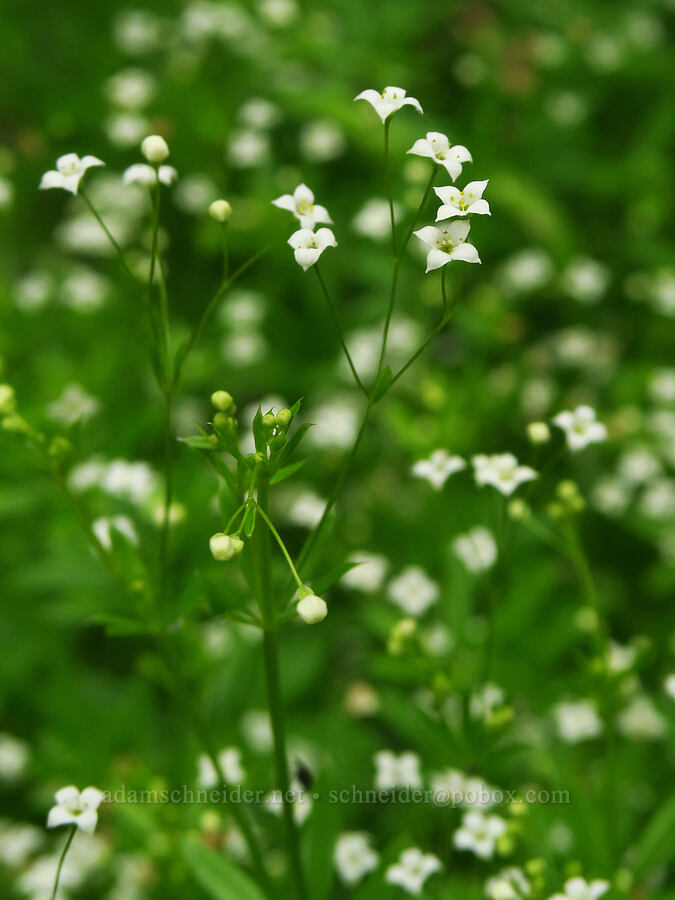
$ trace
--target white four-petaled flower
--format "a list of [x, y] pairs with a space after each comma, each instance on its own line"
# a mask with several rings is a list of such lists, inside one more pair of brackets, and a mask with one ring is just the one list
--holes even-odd
[[56, 792], [55, 797], [56, 805], [48, 812], [47, 827], [52, 828], [68, 824], [75, 825], [82, 830], [91, 834], [95, 829], [98, 817], [97, 811], [104, 797], [104, 793], [94, 787], [87, 787], [81, 792], [74, 786], [67, 786]]
[[328, 223], [332, 225], [332, 220], [326, 208], [314, 202], [314, 193], [303, 183], [298, 186], [292, 194], [285, 194], [272, 201], [273, 205], [291, 212], [300, 222], [302, 229], [312, 230], [316, 224]]
[[397, 111], [404, 105], [410, 105], [417, 109], [421, 115], [423, 110], [418, 100], [412, 97], [407, 97], [404, 89], [394, 86], [387, 86], [381, 93], [373, 89], [368, 89], [363, 91], [353, 99], [356, 100], [365, 100], [371, 104], [384, 123], [389, 116]]
[[106, 165], [103, 161], [91, 155], [86, 155], [81, 158], [76, 153], [70, 153], [61, 156], [56, 160], [56, 170], [50, 170], [43, 174], [39, 187], [41, 189], [60, 188], [77, 195], [80, 182], [87, 169], [91, 167]]
[[529, 466], [519, 465], [515, 456], [510, 453], [474, 456], [472, 460], [476, 482], [479, 486], [486, 485], [491, 485], [505, 495], [511, 495], [521, 483], [529, 481], [538, 477], [537, 472]]
[[447, 136], [437, 132], [427, 132], [426, 138], [417, 140], [407, 153], [429, 158], [438, 165], [443, 166], [454, 182], [462, 171], [462, 164], [466, 162], [473, 162], [472, 157], [468, 149], [462, 145], [452, 145]]
[[494, 854], [497, 841], [506, 831], [507, 825], [503, 818], [495, 815], [486, 815], [479, 810], [470, 810], [464, 815], [461, 826], [454, 834], [453, 839], [455, 847], [462, 850], [469, 850], [482, 859], [490, 859]]
[[307, 227], [297, 230], [288, 240], [288, 244], [294, 249], [294, 256], [299, 265], [306, 271], [317, 262], [323, 251], [328, 247], [334, 247], [338, 244], [332, 231], [327, 228], [320, 228], [316, 233]]
[[483, 193], [489, 180], [469, 182], [462, 191], [454, 186], [446, 186], [433, 188], [442, 203], [437, 212], [436, 221], [444, 220], [455, 217], [461, 217], [475, 214], [490, 215], [489, 204], [483, 198]]
[[342, 881], [349, 886], [353, 886], [363, 879], [362, 878], [378, 866], [379, 856], [372, 848], [370, 835], [363, 832], [346, 832], [340, 834], [336, 842], [334, 857], [335, 865]]
[[429, 853], [425, 854], [418, 848], [409, 848], [402, 852], [398, 862], [388, 867], [385, 874], [385, 879], [388, 883], [400, 886], [410, 894], [419, 895], [427, 879], [442, 868], [440, 860], [433, 854]]
[[575, 877], [565, 882], [564, 887], [564, 893], [557, 893], [551, 896], [548, 900], [596, 900], [608, 891], [610, 884], [607, 880], [597, 879], [589, 883], [584, 879], [580, 877]]
[[460, 456], [448, 454], [445, 449], [438, 449], [433, 452], [429, 458], [417, 461], [412, 468], [413, 475], [427, 480], [436, 490], [440, 490], [451, 475], [462, 470], [466, 467], [466, 463]]
[[412, 752], [404, 752], [398, 756], [389, 750], [383, 750], [375, 753], [374, 760], [376, 768], [375, 783], [378, 790], [390, 790], [402, 787], [420, 788], [422, 784], [422, 778], [420, 772], [420, 759], [418, 755]]
[[426, 273], [439, 268], [454, 260], [458, 260], [473, 263], [481, 263], [476, 247], [471, 244], [465, 242], [470, 229], [469, 221], [455, 221], [442, 229], [432, 226], [426, 226], [414, 232], [414, 233], [428, 248]]
[[156, 169], [150, 165], [145, 163], [137, 163], [128, 167], [123, 174], [123, 181], [125, 184], [138, 183], [149, 186], [155, 185], [157, 180], [166, 185], [172, 184], [176, 179], [178, 175], [177, 170], [173, 167], [169, 165], [161, 165]]
[[565, 433], [568, 448], [573, 451], [581, 450], [592, 443], [605, 441], [607, 434], [606, 426], [596, 420], [596, 413], [592, 407], [585, 405], [580, 405], [573, 411], [564, 411], [556, 415], [553, 420], [554, 424], [561, 428]]

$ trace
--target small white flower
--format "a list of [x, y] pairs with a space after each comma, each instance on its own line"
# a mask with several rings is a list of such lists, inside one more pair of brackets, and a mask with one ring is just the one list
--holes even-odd
[[[301, 826], [311, 813], [313, 803], [311, 794], [303, 788], [303, 786], [295, 779], [290, 784], [289, 791], [292, 796], [293, 817], [297, 825]], [[267, 811], [273, 815], [278, 816], [282, 815], [283, 803], [283, 798], [280, 791], [276, 790], [269, 793], [265, 799]]]
[[209, 204], [209, 214], [211, 218], [220, 223], [224, 223], [231, 217], [232, 211], [231, 203], [224, 199], [218, 199]]
[[569, 743], [576, 743], [587, 740], [591, 740], [601, 735], [603, 731], [603, 724], [597, 712], [595, 704], [589, 700], [580, 700], [571, 702], [561, 702], [554, 709], [558, 732], [561, 738]]
[[384, 123], [389, 116], [397, 111], [405, 105], [412, 105], [420, 114], [424, 113], [418, 99], [406, 96], [406, 91], [400, 87], [388, 86], [380, 93], [373, 89], [366, 89], [354, 98], [355, 101], [361, 100], [365, 100], [371, 104]]
[[[242, 767], [240, 750], [236, 747], [227, 747], [220, 751], [217, 756], [218, 763], [223, 773], [227, 784], [241, 784], [245, 778], [245, 773]], [[219, 784], [220, 778], [211, 760], [206, 754], [201, 754], [198, 760], [198, 782], [205, 787], [214, 787]]]
[[212, 535], [209, 541], [209, 548], [214, 559], [218, 561], [228, 561], [239, 556], [244, 546], [244, 542], [236, 535], [228, 535], [221, 532]]
[[573, 260], [562, 273], [561, 284], [564, 291], [572, 297], [582, 303], [591, 304], [597, 302], [606, 290], [609, 282], [609, 272], [606, 266], [588, 257], [580, 257]]
[[596, 421], [596, 414], [594, 409], [586, 405], [580, 405], [573, 411], [564, 411], [556, 415], [552, 422], [564, 431], [568, 447], [572, 451], [578, 451], [592, 443], [604, 441], [607, 437], [607, 428], [601, 423]]
[[338, 836], [335, 847], [334, 856], [335, 866], [342, 881], [349, 886], [356, 884], [377, 867], [379, 860], [379, 855], [372, 849], [370, 836], [362, 832], [344, 832]]
[[296, 262], [306, 271], [312, 266], [316, 264], [324, 250], [328, 247], [337, 247], [337, 242], [332, 231], [327, 228], [320, 228], [315, 234], [310, 228], [302, 228], [294, 233], [288, 240], [288, 244], [293, 248]]
[[130, 543], [134, 545], [138, 545], [138, 536], [133, 523], [128, 517], [121, 515], [110, 517], [101, 517], [93, 521], [92, 526], [92, 530], [100, 543], [106, 550], [111, 551], [113, 546], [113, 531], [122, 536]]
[[478, 810], [470, 810], [464, 815], [461, 827], [454, 833], [453, 841], [456, 848], [462, 850], [469, 850], [482, 859], [491, 859], [495, 851], [497, 840], [506, 832], [507, 824], [501, 817], [494, 815], [486, 815]]
[[346, 142], [344, 134], [336, 123], [325, 120], [316, 120], [305, 125], [301, 131], [299, 140], [301, 151], [307, 159], [317, 162], [325, 162], [340, 156], [345, 148]]
[[61, 188], [75, 195], [78, 193], [80, 181], [88, 168], [106, 165], [103, 161], [91, 155], [86, 155], [81, 158], [76, 153], [70, 153], [59, 157], [56, 162], [56, 170], [50, 170], [43, 174], [39, 187], [41, 189]]
[[419, 566], [410, 566], [403, 570], [397, 578], [390, 583], [388, 591], [388, 598], [403, 610], [409, 616], [421, 616], [438, 598], [438, 587]]
[[463, 163], [473, 161], [469, 151], [464, 145], [452, 145], [447, 136], [437, 132], [428, 132], [425, 139], [418, 139], [406, 153], [432, 159], [434, 163], [444, 167], [454, 182], [461, 173]]
[[378, 790], [389, 790], [402, 787], [421, 788], [422, 782], [420, 771], [420, 758], [414, 752], [404, 752], [398, 756], [389, 750], [383, 750], [375, 753], [374, 760], [376, 768], [375, 785]]
[[479, 526], [466, 533], [460, 535], [454, 540], [452, 545], [454, 553], [458, 556], [470, 572], [476, 573], [488, 570], [493, 566], [497, 558], [497, 547], [494, 537], [488, 529]]
[[412, 473], [417, 477], [424, 478], [437, 490], [441, 490], [447, 479], [453, 474], [466, 468], [466, 463], [462, 458], [456, 455], [449, 455], [445, 449], [439, 449], [434, 451], [427, 460], [419, 460], [412, 466]]
[[501, 492], [505, 496], [511, 495], [522, 483], [535, 479], [538, 475], [533, 468], [523, 465], [519, 465], [515, 455], [508, 453], [489, 455], [478, 455], [473, 457], [472, 461], [476, 483], [480, 486], [491, 485]]
[[429, 877], [442, 868], [441, 861], [433, 854], [429, 853], [425, 854], [418, 848], [409, 848], [401, 853], [398, 863], [392, 865], [387, 868], [385, 875], [385, 879], [388, 883], [400, 886], [410, 894], [419, 895], [422, 891], [424, 884]]
[[350, 557], [350, 563], [356, 563], [355, 567], [348, 571], [340, 580], [340, 584], [351, 589], [358, 590], [368, 593], [372, 593], [379, 590], [389, 567], [389, 563], [385, 556], [366, 553], [358, 553]]
[[507, 867], [487, 880], [484, 887], [485, 893], [489, 900], [520, 900], [530, 895], [531, 891], [530, 885], [522, 870], [517, 867]]
[[276, 207], [290, 211], [299, 221], [302, 229], [311, 231], [316, 224], [332, 224], [332, 220], [325, 207], [314, 203], [314, 193], [304, 184], [300, 184], [292, 194], [284, 194], [271, 202]]
[[671, 699], [675, 700], [675, 672], [668, 675], [664, 681], [664, 688], [666, 692], [671, 698]]
[[658, 739], [664, 736], [666, 729], [666, 724], [663, 717], [651, 699], [645, 695], [637, 695], [629, 703], [617, 716], [617, 728], [627, 738], [639, 741]]
[[464, 261], [470, 263], [481, 263], [476, 247], [466, 242], [470, 227], [469, 221], [456, 221], [441, 229], [431, 226], [426, 226], [413, 232], [428, 248], [426, 273], [439, 268], [454, 260]]
[[475, 719], [481, 719], [488, 724], [494, 712], [504, 705], [504, 692], [500, 686], [492, 682], [486, 682], [474, 691], [471, 695], [469, 709], [471, 717]]
[[80, 421], [86, 421], [96, 414], [100, 407], [99, 401], [94, 397], [90, 395], [78, 384], [71, 384], [65, 387], [59, 398], [49, 405], [47, 412], [49, 417], [68, 428]]
[[20, 778], [23, 774], [28, 764], [30, 753], [29, 746], [23, 741], [7, 733], [0, 733], [0, 780], [7, 781], [12, 781]]
[[[353, 229], [359, 234], [375, 241], [382, 241], [390, 236], [390, 208], [386, 198], [370, 198], [356, 215], [352, 222]], [[399, 204], [394, 202], [394, 213], [397, 219], [401, 211]]]
[[124, 184], [129, 184], [136, 183], [148, 186], [152, 186], [156, 184], [157, 180], [166, 185], [171, 185], [176, 179], [178, 175], [177, 171], [174, 167], [167, 165], [161, 165], [156, 171], [151, 165], [144, 163], [137, 163], [128, 167], [123, 174], [123, 180]]
[[92, 833], [95, 829], [98, 817], [97, 809], [104, 798], [104, 793], [94, 787], [87, 787], [81, 792], [74, 786], [67, 786], [56, 792], [55, 797], [56, 805], [48, 812], [47, 827], [52, 828], [71, 823], [87, 833]]
[[564, 893], [557, 893], [551, 896], [548, 900], [596, 900], [607, 892], [610, 886], [609, 882], [605, 880], [597, 879], [589, 883], [584, 879], [580, 877], [575, 877], [565, 882], [564, 887]]
[[309, 588], [303, 588], [304, 592], [298, 602], [296, 607], [298, 614], [303, 621], [308, 624], [316, 624], [324, 620], [328, 613], [327, 603], [321, 597], [316, 596]]
[[436, 221], [444, 220], [455, 217], [462, 217], [475, 214], [491, 215], [489, 205], [482, 197], [489, 180], [469, 182], [463, 190], [450, 186], [446, 186], [433, 188], [442, 203], [437, 212]]

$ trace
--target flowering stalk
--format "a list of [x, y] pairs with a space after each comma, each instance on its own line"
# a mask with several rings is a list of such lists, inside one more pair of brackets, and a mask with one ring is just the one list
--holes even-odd
[[56, 900], [61, 873], [65, 860], [67, 854], [73, 841], [77, 829], [77, 825], [73, 824], [70, 831], [65, 845], [60, 857], [55, 878], [53, 889], [51, 895], [50, 900]]
[[367, 391], [359, 376], [345, 340], [338, 316], [317, 263], [313, 267], [328, 305], [333, 321], [335, 325], [342, 348], [355, 380], [360, 390], [367, 395]]

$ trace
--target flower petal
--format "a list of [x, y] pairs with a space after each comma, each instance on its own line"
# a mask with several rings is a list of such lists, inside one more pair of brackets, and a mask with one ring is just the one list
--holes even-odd
[[465, 146], [461, 145], [455, 145], [451, 147], [448, 155], [453, 156], [456, 161], [460, 163], [469, 162], [473, 162], [471, 154]]
[[424, 243], [431, 248], [434, 248], [437, 242], [442, 239], [442, 234], [440, 230], [433, 226], [425, 226], [413, 232], [415, 236], [419, 238]]
[[64, 176], [59, 172], [55, 170], [51, 170], [44, 173], [40, 181], [39, 189], [63, 188], [64, 184]]
[[403, 105], [410, 105], [414, 107], [421, 114], [423, 114], [423, 110], [419, 102], [416, 98], [410, 97], [406, 97], [403, 101]]
[[312, 215], [313, 218], [316, 223], [325, 223], [332, 224], [333, 221], [325, 207], [321, 205], [315, 204]]
[[358, 94], [354, 99], [354, 101], [365, 100], [373, 105], [378, 101], [381, 100], [381, 94], [377, 91], [373, 89], [367, 89]]
[[71, 824], [75, 822], [75, 817], [72, 812], [71, 812], [62, 806], [58, 805], [51, 808], [48, 814], [47, 823], [47, 828], [51, 828], [58, 827], [65, 824]]
[[67, 809], [77, 808], [80, 801], [80, 793], [77, 787], [71, 785], [60, 789], [55, 793], [54, 797], [57, 804]]
[[92, 155], [85, 155], [81, 160], [82, 168], [86, 170], [87, 168], [95, 166], [106, 166], [105, 162]]
[[484, 199], [480, 199], [471, 204], [467, 209], [467, 213], [472, 214], [480, 214], [491, 215], [489, 204]]
[[301, 228], [291, 235], [287, 242], [293, 249], [307, 248], [315, 236], [311, 228]]
[[333, 232], [327, 228], [319, 228], [315, 235], [316, 241], [319, 249], [324, 249], [329, 246], [335, 247], [337, 246], [337, 242]]
[[272, 201], [272, 204], [279, 208], [287, 210], [294, 213], [296, 212], [296, 205], [293, 196], [290, 194], [285, 194]]
[[470, 230], [470, 223], [467, 221], [456, 221], [449, 224], [445, 230], [446, 230], [453, 244], [458, 243], [466, 239]]
[[317, 248], [300, 248], [295, 251], [294, 256], [299, 265], [306, 271], [318, 261], [322, 251]]
[[453, 249], [450, 255], [453, 260], [464, 261], [470, 263], [481, 263], [481, 261], [477, 250], [474, 245], [467, 243], [462, 243]]
[[440, 200], [445, 204], [450, 204], [458, 202], [460, 195], [458, 189], [452, 186], [440, 186], [438, 187], [434, 187], [434, 191]]
[[80, 799], [82, 809], [97, 810], [104, 798], [104, 793], [98, 789], [92, 786], [88, 786], [81, 792]]
[[437, 212], [436, 221], [446, 220], [455, 217], [460, 217], [466, 215], [466, 212], [459, 210], [457, 207], [448, 205], [441, 205]]
[[408, 154], [412, 154], [424, 157], [434, 158], [435, 156], [433, 149], [428, 140], [419, 138], [407, 152]]
[[427, 260], [426, 273], [441, 267], [452, 261], [452, 256], [449, 254], [436, 248], [431, 248], [427, 256]]
[[86, 810], [76, 817], [75, 821], [79, 828], [88, 833], [93, 833], [97, 824], [98, 816], [97, 812], [94, 810]]

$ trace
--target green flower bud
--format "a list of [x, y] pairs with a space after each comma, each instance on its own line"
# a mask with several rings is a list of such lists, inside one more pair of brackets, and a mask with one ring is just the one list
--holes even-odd
[[550, 440], [550, 430], [548, 426], [545, 422], [532, 422], [527, 427], [527, 435], [530, 442], [534, 445], [540, 445], [546, 443]]
[[0, 415], [8, 415], [14, 412], [16, 408], [16, 401], [15, 392], [12, 386], [8, 384], [0, 384]]
[[143, 140], [141, 146], [141, 151], [150, 164], [156, 165], [164, 161], [169, 156], [169, 148], [164, 138], [158, 135], [150, 135]]
[[262, 424], [264, 429], [272, 432], [275, 426], [275, 418], [274, 414], [270, 412], [262, 416]]
[[516, 521], [520, 521], [529, 517], [531, 513], [530, 505], [525, 501], [519, 498], [516, 498], [509, 502], [507, 508], [507, 512], [510, 518]]
[[72, 451], [72, 446], [70, 441], [66, 438], [62, 436], [56, 436], [51, 441], [47, 450], [49, 457], [58, 463], [64, 462], [70, 455]]
[[292, 414], [289, 408], [284, 408], [279, 411], [276, 416], [276, 425], [285, 432], [292, 421]]
[[579, 489], [576, 483], [571, 480], [562, 480], [556, 487], [556, 495], [562, 500], [572, 500], [579, 496]]
[[326, 618], [328, 611], [326, 602], [321, 598], [317, 596], [309, 589], [306, 586], [298, 590], [299, 600], [296, 607], [298, 614], [303, 621], [308, 624], [316, 624]]
[[211, 396], [211, 402], [215, 408], [222, 412], [233, 411], [234, 403], [232, 396], [226, 390], [216, 390]]
[[223, 431], [228, 431], [232, 429], [234, 420], [231, 416], [223, 412], [217, 412], [212, 420], [215, 427]]
[[9, 415], [2, 419], [1, 427], [4, 430], [15, 433], [21, 433], [28, 435], [36, 436], [34, 431], [26, 420], [18, 414], [14, 413]]
[[282, 434], [278, 434], [271, 438], [269, 442], [271, 449], [277, 450], [282, 448], [286, 442], [286, 437]]

